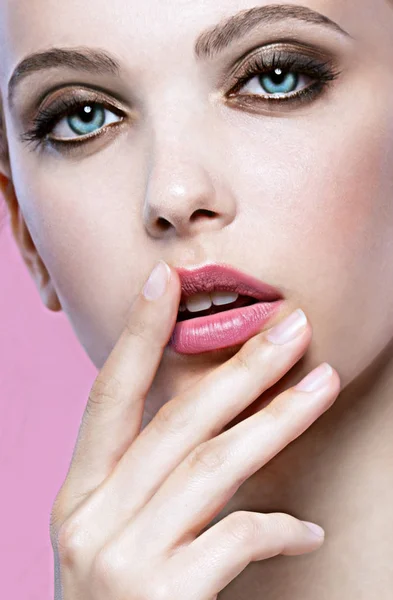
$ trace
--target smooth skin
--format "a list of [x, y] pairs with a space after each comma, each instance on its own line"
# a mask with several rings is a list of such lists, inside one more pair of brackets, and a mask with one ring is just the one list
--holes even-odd
[[[220, 600], [375, 600], [390, 600], [393, 583], [392, 543], [393, 469], [389, 468], [393, 454], [393, 257], [393, 0], [280, 0], [278, 5], [289, 4], [289, 13], [300, 6], [332, 20], [337, 26], [287, 16], [255, 22], [255, 27], [214, 56], [197, 57], [194, 46], [203, 34], [242, 11], [271, 10], [270, 0], [0, 0], [0, 188], [6, 200], [15, 240], [47, 309], [64, 312], [97, 371], [102, 369], [126, 326], [128, 313], [153, 266], [161, 258], [173, 268], [195, 268], [208, 262], [227, 263], [280, 289], [286, 301], [269, 326], [274, 326], [298, 307], [306, 313], [314, 333], [301, 357], [271, 386], [243, 406], [240, 391], [221, 433], [215, 423], [214, 403], [229, 411], [225, 381], [221, 393], [211, 391], [201, 413], [196, 410], [198, 386], [240, 351], [238, 347], [192, 356], [178, 355], [166, 347], [154, 374], [146, 382], [141, 430], [160, 413], [162, 436], [171, 435], [172, 418], [187, 429], [186, 444], [198, 433], [197, 421], [185, 413], [168, 414], [173, 398], [190, 398], [192, 415], [214, 438], [247, 420], [324, 361], [331, 365], [339, 376], [341, 391], [333, 406], [254, 473], [246, 460], [248, 477], [223, 506], [211, 522], [212, 527], [239, 510], [259, 514], [281, 513], [319, 523], [327, 534], [320, 550], [292, 557], [283, 554], [252, 562], [220, 592]], [[327, 64], [337, 73], [320, 94], [300, 104], [267, 99], [255, 75], [246, 84], [248, 103], [228, 97], [239, 62], [249, 65], [257, 53], [269, 58], [272, 46], [290, 40], [289, 56], [308, 64], [310, 48], [320, 68]], [[97, 88], [108, 106], [107, 117], [118, 107], [124, 120], [109, 124], [90, 142], [74, 139], [75, 147], [27, 143], [23, 137], [39, 114], [76, 94], [88, 103]], [[96, 450], [74, 480], [81, 497], [101, 484], [132, 442], [134, 411], [124, 402], [124, 421], [102, 417]], [[85, 54], [97, 48], [118, 60], [118, 73], [84, 70], [84, 60], [25, 72], [9, 102], [8, 84], [17, 66], [29, 56], [54, 48], [77, 49]], [[177, 447], [174, 437], [168, 447], [146, 448], [143, 461], [159, 474]], [[133, 395], [134, 378], [146, 365], [118, 357], [117, 363], [130, 370], [130, 389], [119, 384], [109, 395]], [[80, 556], [89, 541], [88, 529], [81, 527]], [[63, 118], [54, 129], [58, 138], [68, 129]], [[99, 453], [105, 440], [116, 456]], [[179, 518], [179, 527], [188, 530], [189, 522]], [[233, 463], [236, 486], [241, 477]], [[252, 460], [267, 456], [258, 449]], [[112, 519], [109, 507], [100, 518]], [[134, 326], [143, 332], [142, 316]], [[172, 495], [173, 511], [178, 508], [176, 495]]]
[[284, 344], [272, 343], [267, 337], [269, 330], [252, 337], [235, 355], [188, 390], [165, 404], [141, 432], [146, 395], [153, 380], [175, 323], [181, 290], [178, 274], [168, 267], [169, 279], [164, 294], [156, 300], [147, 300], [141, 293], [134, 303], [123, 332], [95, 381], [87, 403], [69, 472], [53, 506], [51, 517], [51, 538], [56, 558], [56, 600], [105, 600], [112, 597], [121, 600], [208, 600], [213, 598], [253, 561], [258, 561], [278, 555], [298, 555], [319, 549], [324, 537], [314, 533], [304, 522], [288, 514], [277, 512], [266, 514], [249, 511], [236, 511], [201, 533], [247, 478], [260, 469], [274, 456], [301, 434], [333, 404], [340, 392], [340, 380], [334, 368], [317, 391], [304, 392], [291, 388], [280, 394], [261, 410], [223, 433], [224, 426], [285, 374], [303, 355], [311, 341], [312, 330], [308, 321], [293, 340]]

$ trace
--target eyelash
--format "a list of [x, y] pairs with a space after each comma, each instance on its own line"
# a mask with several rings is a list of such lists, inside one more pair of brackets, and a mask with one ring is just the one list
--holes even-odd
[[[269, 107], [273, 105], [285, 106], [309, 102], [323, 92], [328, 85], [340, 75], [340, 71], [334, 69], [331, 61], [322, 61], [309, 56], [279, 51], [275, 51], [271, 54], [266, 56], [262, 53], [252, 56], [239, 76], [235, 76], [235, 83], [228, 94], [228, 98], [239, 97], [240, 99], [248, 98], [250, 103], [268, 103]], [[294, 73], [308, 76], [317, 81], [298, 91], [282, 95], [278, 98], [268, 94], [238, 94], [239, 90], [252, 79], [257, 76], [271, 73], [280, 68], [283, 73]]]
[[[94, 96], [83, 99], [78, 99], [74, 97], [68, 98], [62, 98], [53, 105], [47, 108], [41, 109], [37, 116], [33, 119], [33, 127], [21, 135], [22, 141], [29, 143], [35, 143], [35, 148], [42, 144], [47, 140], [53, 146], [65, 147], [70, 150], [74, 147], [78, 146], [101, 135], [109, 126], [104, 126], [98, 129], [94, 133], [76, 138], [70, 138], [67, 142], [49, 138], [49, 134], [58, 123], [65, 117], [73, 115], [83, 107], [87, 106], [97, 105], [106, 109], [121, 117], [125, 116], [124, 112], [102, 99], [102, 96]], [[112, 124], [111, 127], [118, 125], [121, 121]]]
[[[256, 104], [268, 104], [269, 108], [273, 105], [278, 106], [292, 106], [296, 103], [301, 104], [310, 102], [323, 92], [330, 82], [336, 79], [341, 73], [333, 68], [330, 60], [323, 62], [309, 56], [279, 51], [275, 51], [271, 54], [266, 56], [262, 53], [252, 56], [242, 70], [240, 75], [234, 75], [235, 83], [227, 94], [228, 99], [237, 98], [241, 101]], [[21, 140], [30, 143], [35, 143], [37, 147], [47, 141], [53, 146], [68, 150], [78, 146], [102, 135], [108, 128], [120, 124], [122, 120], [100, 128], [95, 133], [61, 141], [49, 137], [50, 131], [65, 117], [73, 115], [84, 106], [95, 104], [107, 109], [120, 117], [125, 117], [124, 112], [103, 100], [101, 95], [87, 99], [78, 99], [74, 97], [66, 99], [61, 99], [53, 105], [40, 111], [33, 121], [33, 127], [21, 135]], [[306, 75], [317, 81], [298, 91], [282, 95], [278, 98], [271, 95], [254, 94], [250, 93], [238, 94], [239, 90], [243, 87], [252, 79], [260, 75], [272, 73], [276, 69], [280, 69], [285, 73], [291, 72], [300, 75]]]

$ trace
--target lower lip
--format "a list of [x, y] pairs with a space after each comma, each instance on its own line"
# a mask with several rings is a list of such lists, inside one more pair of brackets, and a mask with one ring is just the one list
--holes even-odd
[[168, 344], [175, 352], [183, 354], [196, 354], [231, 347], [243, 342], [260, 331], [278, 311], [285, 300], [281, 299], [273, 302], [261, 302], [203, 317], [198, 317], [177, 323]]

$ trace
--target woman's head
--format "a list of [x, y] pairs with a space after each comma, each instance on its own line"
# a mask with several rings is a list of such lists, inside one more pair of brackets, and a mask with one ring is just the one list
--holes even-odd
[[[302, 0], [277, 3], [225, 0], [212, 2], [179, 0], [131, 2], [31, 0], [27, 3], [0, 1], [1, 98], [3, 107], [2, 186], [9, 207], [15, 236], [45, 304], [52, 310], [64, 310], [92, 361], [100, 368], [120, 333], [126, 312], [159, 257], [176, 267], [192, 267], [208, 262], [225, 262], [281, 289], [287, 313], [299, 306], [307, 313], [314, 331], [305, 369], [327, 360], [338, 370], [344, 387], [361, 374], [393, 338], [393, 102], [393, 11], [389, 0]], [[212, 365], [213, 355], [177, 356], [167, 353], [162, 369], [183, 374], [182, 382], [187, 382], [196, 365], [203, 369]], [[64, 108], [74, 113], [58, 118]], [[262, 66], [266, 75], [254, 74]], [[101, 135], [82, 140], [100, 130]]]

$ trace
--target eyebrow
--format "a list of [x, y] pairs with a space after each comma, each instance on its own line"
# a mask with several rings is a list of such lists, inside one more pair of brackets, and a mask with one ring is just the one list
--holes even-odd
[[234, 41], [243, 37], [258, 25], [262, 23], [267, 24], [276, 23], [284, 19], [289, 19], [301, 21], [313, 24], [324, 25], [348, 37], [352, 37], [348, 32], [343, 29], [334, 21], [318, 12], [303, 6], [294, 5], [273, 4], [269, 5], [253, 7], [253, 8], [245, 10], [222, 21], [217, 25], [202, 33], [198, 38], [194, 48], [195, 54], [198, 59], [208, 58], [212, 58]]
[[[259, 6], [239, 12], [199, 35], [194, 46], [195, 55], [198, 60], [214, 57], [234, 41], [243, 37], [258, 25], [276, 23], [284, 19], [293, 19], [315, 24], [321, 24], [341, 33], [348, 37], [353, 37], [335, 22], [320, 13], [303, 6], [293, 5], [271, 4], [273, 5]], [[54, 48], [29, 55], [20, 62], [15, 69], [9, 81], [8, 88], [8, 104], [12, 107], [16, 87], [23, 79], [35, 72], [52, 68], [59, 67], [88, 72], [95, 74], [108, 74], [118, 76], [121, 70], [120, 63], [112, 56], [104, 50], [87, 47], [77, 48]]]
[[85, 47], [81, 47], [78, 49], [56, 48], [29, 55], [18, 64], [13, 73], [9, 81], [8, 88], [8, 104], [12, 106], [14, 94], [17, 85], [27, 76], [37, 71], [49, 69], [55, 67], [60, 67], [89, 72], [96, 74], [105, 74], [118, 75], [120, 71], [120, 65], [115, 58], [102, 50]]

